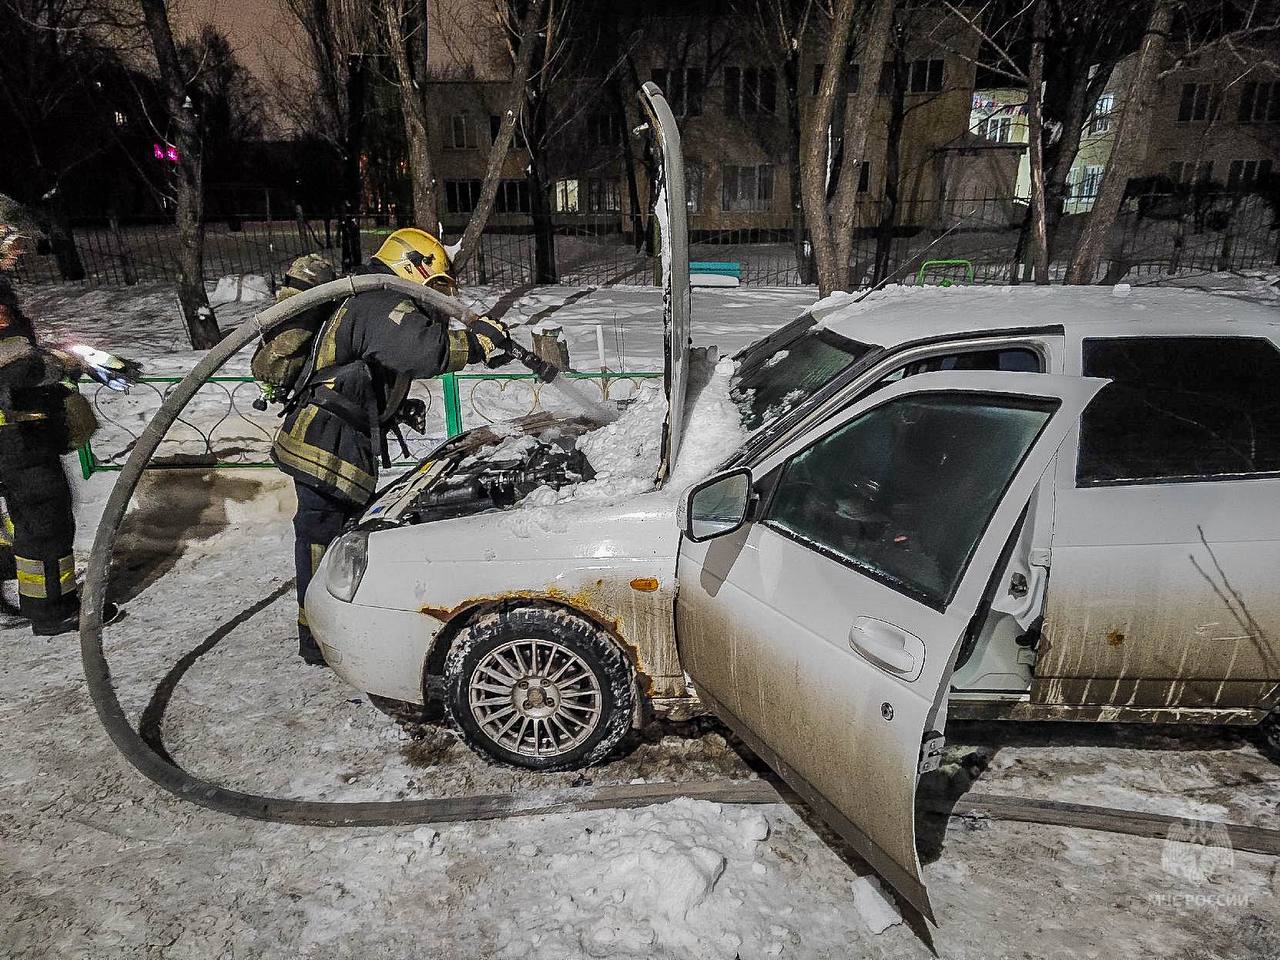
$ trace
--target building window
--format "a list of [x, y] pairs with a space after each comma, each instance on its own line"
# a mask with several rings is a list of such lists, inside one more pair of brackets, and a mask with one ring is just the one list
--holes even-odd
[[1089, 135], [1100, 135], [1110, 132], [1111, 115], [1114, 111], [1115, 99], [1113, 94], [1104, 94], [1097, 101], [1089, 126]]
[[661, 89], [676, 116], [701, 116], [705, 83], [702, 67], [686, 67], [684, 68], [656, 68], [651, 71], [651, 78]]
[[1271, 159], [1262, 159], [1234, 160], [1230, 162], [1227, 185], [1228, 190], [1232, 191], [1249, 189], [1264, 184], [1271, 176]]
[[476, 138], [477, 134], [475, 122], [465, 114], [455, 114], [450, 116], [448, 134], [445, 145], [447, 149], [475, 149], [477, 145]]
[[871, 165], [870, 160], [864, 160], [860, 164], [857, 193], [868, 193], [870, 189]]
[[1241, 123], [1267, 123], [1280, 122], [1280, 81], [1251, 82], [1244, 85], [1242, 90], [1238, 118]]
[[1178, 116], [1179, 122], [1195, 122], [1212, 121], [1217, 119], [1220, 96], [1212, 84], [1206, 83], [1183, 83]]
[[619, 212], [621, 208], [620, 192], [617, 181], [612, 179], [590, 178], [587, 182], [587, 211], [594, 213]]
[[1010, 142], [1012, 127], [1012, 117], [989, 117], [980, 121], [975, 131], [978, 136], [991, 141], [1003, 143]]
[[759, 114], [773, 114], [776, 109], [776, 77], [773, 68], [749, 68], [725, 67], [724, 74], [726, 114], [730, 116], [751, 116]]
[[125, 126], [127, 122], [127, 118], [125, 113], [117, 109], [114, 113], [114, 121], [116, 126]]
[[555, 182], [553, 200], [554, 211], [560, 213], [577, 213], [579, 209], [579, 179], [563, 179]]
[[501, 180], [499, 184], [495, 202], [495, 211], [499, 213], [531, 213], [530, 197], [527, 180]]
[[744, 166], [724, 164], [722, 168], [721, 192], [722, 196], [722, 212], [748, 212], [765, 211], [770, 209], [773, 196], [773, 166], [769, 164], [754, 166]]
[[694, 214], [701, 212], [703, 188], [705, 176], [705, 167], [700, 161], [692, 160], [687, 160], [685, 164], [686, 189], [687, 197], [686, 205], [689, 213]]
[[476, 178], [466, 180], [445, 180], [445, 193], [446, 209], [448, 213], [457, 214], [464, 214], [471, 213], [478, 203], [481, 190], [481, 181]]
[[612, 112], [588, 114], [586, 122], [587, 126], [587, 137], [589, 145], [610, 147], [620, 145], [622, 140], [622, 125], [617, 114]]
[[1082, 199], [1091, 199], [1097, 197], [1104, 171], [1104, 167], [1100, 165], [1084, 165], [1079, 183], [1078, 197]]
[[944, 88], [944, 61], [940, 59], [922, 59], [913, 61], [909, 64], [909, 79], [908, 88], [911, 93], [938, 92]]
[[1174, 161], [1169, 166], [1168, 170], [1170, 179], [1176, 184], [1188, 185], [1193, 184], [1203, 184], [1209, 182], [1212, 176], [1213, 161]]

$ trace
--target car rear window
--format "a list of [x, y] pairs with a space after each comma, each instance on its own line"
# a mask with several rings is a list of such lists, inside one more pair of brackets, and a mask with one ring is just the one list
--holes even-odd
[[1083, 344], [1083, 374], [1112, 379], [1087, 407], [1082, 417], [1077, 476], [1079, 486], [1220, 479], [1280, 473], [1280, 352], [1268, 339], [1241, 337], [1087, 338]]

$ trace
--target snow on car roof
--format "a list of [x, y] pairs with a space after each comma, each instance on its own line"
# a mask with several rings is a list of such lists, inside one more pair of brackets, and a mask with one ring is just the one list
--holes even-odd
[[1277, 307], [1196, 290], [1172, 288], [1132, 288], [1123, 284], [1112, 287], [1034, 286], [889, 286], [855, 303], [857, 294], [837, 292], [815, 303], [809, 310], [824, 328], [856, 341], [891, 347], [923, 339], [981, 331], [1056, 325], [1093, 335], [1182, 333], [1274, 335], [1280, 323], [1280, 311]]

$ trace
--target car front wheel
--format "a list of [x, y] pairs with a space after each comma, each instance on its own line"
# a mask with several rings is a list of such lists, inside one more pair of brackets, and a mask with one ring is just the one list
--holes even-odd
[[565, 770], [586, 766], [604, 758], [624, 737], [630, 726], [633, 704], [631, 673], [626, 657], [608, 635], [587, 620], [566, 611], [534, 607], [523, 607], [486, 615], [469, 626], [456, 639], [446, 663], [449, 709], [469, 745], [489, 758], [508, 764], [538, 770]]

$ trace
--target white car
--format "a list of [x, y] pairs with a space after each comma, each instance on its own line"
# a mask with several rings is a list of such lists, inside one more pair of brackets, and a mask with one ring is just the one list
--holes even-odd
[[[1275, 722], [1280, 670], [1280, 326], [1273, 308], [1191, 291], [1015, 287], [887, 290], [862, 300], [837, 295], [746, 350], [686, 399], [691, 366], [677, 286], [667, 369], [670, 409], [648, 491], [589, 478], [611, 435], [572, 421], [534, 416], [512, 432], [474, 431], [445, 443], [415, 470], [392, 483], [328, 552], [306, 598], [308, 619], [333, 670], [362, 691], [388, 700], [445, 706], [470, 744], [496, 760], [537, 769], [573, 768], [603, 758], [645, 715], [713, 709], [923, 913], [930, 915], [915, 848], [914, 801], [918, 773], [937, 765], [947, 716], [1236, 723]], [[728, 410], [740, 442], [726, 446]]]

